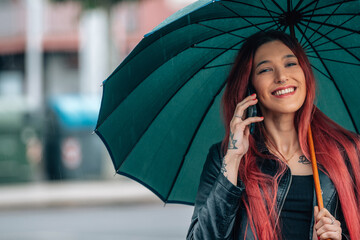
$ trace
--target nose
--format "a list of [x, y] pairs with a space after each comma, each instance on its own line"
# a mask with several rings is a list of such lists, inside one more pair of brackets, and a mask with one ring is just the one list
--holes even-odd
[[275, 78], [275, 83], [280, 84], [285, 84], [288, 80], [288, 76], [287, 78], [286, 71], [284, 69], [278, 68], [274, 71], [276, 71]]

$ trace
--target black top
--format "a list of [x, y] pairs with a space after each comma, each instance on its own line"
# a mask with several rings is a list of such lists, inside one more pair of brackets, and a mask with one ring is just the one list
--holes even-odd
[[312, 175], [302, 176], [297, 175], [293, 175], [291, 185], [280, 215], [280, 220], [282, 224], [282, 232], [285, 239], [308, 239], [313, 210], [313, 189], [314, 184]]

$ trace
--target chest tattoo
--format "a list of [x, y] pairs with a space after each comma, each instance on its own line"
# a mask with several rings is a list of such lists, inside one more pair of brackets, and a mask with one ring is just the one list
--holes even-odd
[[303, 155], [302, 154], [299, 158], [298, 162], [303, 164], [307, 164], [305, 165], [311, 164], [310, 160], [309, 160]]

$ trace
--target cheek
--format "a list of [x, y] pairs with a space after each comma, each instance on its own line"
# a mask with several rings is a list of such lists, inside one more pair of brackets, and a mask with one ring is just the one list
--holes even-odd
[[263, 83], [267, 82], [263, 80], [265, 79], [257, 78], [255, 79], [254, 79], [251, 81], [254, 88], [257, 94], [260, 95], [263, 91], [264, 93], [265, 86], [264, 86], [265, 84]]
[[258, 97], [259, 101], [267, 101], [265, 100], [269, 98], [269, 86], [267, 86], [267, 85], [263, 83], [264, 84], [258, 85], [257, 85], [255, 89], [257, 94], [257, 99]]

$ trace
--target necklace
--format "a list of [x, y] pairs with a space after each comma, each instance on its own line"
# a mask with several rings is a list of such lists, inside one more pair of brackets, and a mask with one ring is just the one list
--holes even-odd
[[[271, 146], [267, 143], [265, 143], [266, 146], [272, 154], [280, 159], [281, 159], [287, 163], [293, 158], [296, 153], [297, 153], [298, 149], [297, 148], [289, 158], [285, 158], [285, 157], [280, 151], [276, 149], [276, 147]], [[281, 157], [277, 156], [280, 155]], [[273, 145], [272, 142], [271, 144]], [[279, 154], [276, 154], [277, 153]]]

